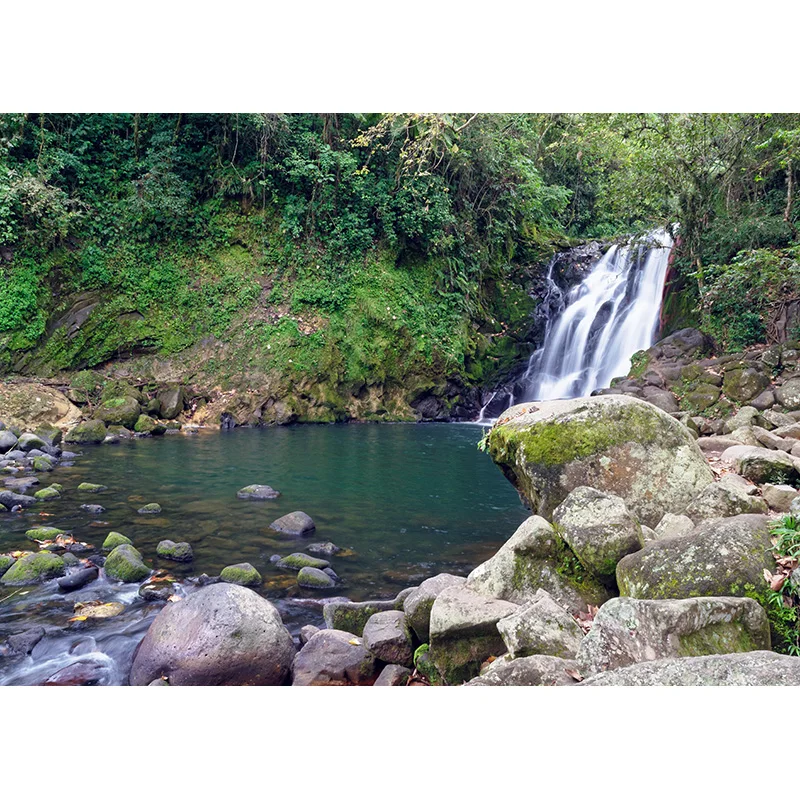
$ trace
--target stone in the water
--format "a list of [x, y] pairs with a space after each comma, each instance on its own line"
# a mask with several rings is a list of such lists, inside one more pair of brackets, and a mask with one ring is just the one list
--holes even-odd
[[46, 501], [60, 498], [61, 494], [58, 490], [51, 486], [39, 490], [34, 493], [34, 497], [38, 500]]
[[330, 598], [323, 606], [323, 618], [328, 629], [343, 630], [360, 637], [368, 620], [373, 615], [382, 611], [397, 610], [397, 606], [394, 600], [380, 600], [374, 601], [352, 602], [344, 598]]
[[312, 567], [321, 570], [329, 566], [329, 562], [303, 553], [293, 553], [277, 561], [276, 566], [280, 569], [292, 571], [298, 571], [306, 567]]
[[5, 574], [10, 567], [14, 564], [16, 559], [12, 556], [4, 554], [0, 554], [0, 577]]
[[33, 497], [9, 491], [5, 490], [0, 492], [0, 504], [11, 510], [16, 507], [29, 508], [36, 504], [37, 500]]
[[467, 582], [465, 578], [446, 573], [442, 573], [425, 580], [417, 587], [411, 590], [405, 598], [403, 604], [403, 610], [410, 626], [420, 641], [426, 643], [429, 639], [431, 610], [436, 597], [445, 589], [452, 586], [462, 586]]
[[96, 515], [104, 513], [107, 510], [102, 505], [96, 504], [83, 504], [79, 507], [85, 512]]
[[120, 544], [112, 550], [105, 561], [104, 567], [107, 577], [126, 583], [138, 582], [149, 576], [150, 570], [144, 563], [138, 550], [129, 544]]
[[293, 686], [344, 685], [367, 685], [372, 683], [377, 669], [375, 658], [364, 646], [362, 639], [348, 632], [337, 630], [321, 630], [311, 638], [295, 657], [293, 667]]
[[60, 535], [66, 534], [64, 530], [54, 527], [40, 526], [26, 531], [26, 538], [35, 541], [41, 542], [54, 540]]
[[274, 499], [280, 496], [280, 492], [267, 485], [252, 484], [242, 488], [237, 493], [237, 499], [265, 500]]
[[97, 578], [99, 574], [99, 569], [95, 566], [91, 566], [77, 571], [59, 579], [58, 584], [59, 589], [66, 592], [76, 590], [86, 585]]
[[147, 602], [162, 601], [167, 601], [175, 592], [173, 585], [174, 581], [167, 579], [160, 579], [153, 577], [142, 584], [139, 588], [138, 593], [141, 598]]
[[244, 562], [238, 564], [227, 566], [220, 572], [220, 577], [223, 582], [243, 586], [260, 586], [262, 582], [262, 576], [250, 563]]
[[375, 681], [374, 686], [397, 686], [406, 685], [412, 673], [411, 669], [394, 663], [390, 663], [385, 666]]
[[412, 637], [405, 614], [400, 611], [385, 611], [374, 615], [368, 620], [364, 628], [363, 637], [364, 646], [379, 660], [388, 663], [411, 667], [413, 663], [413, 656]]
[[110, 551], [122, 544], [133, 545], [132, 540], [125, 536], [115, 531], [110, 531], [103, 543], [102, 548], [105, 551]]
[[7, 643], [13, 654], [23, 656], [30, 655], [35, 646], [45, 637], [45, 631], [43, 627], [36, 627], [17, 634], [12, 635], [8, 637]]
[[188, 562], [193, 560], [193, 552], [191, 546], [188, 542], [181, 542], [177, 543], [171, 540], [163, 540], [157, 544], [157, 555], [162, 558], [179, 562]]
[[320, 569], [309, 567], [304, 567], [299, 570], [297, 577], [297, 583], [300, 587], [315, 589], [330, 589], [336, 587], [336, 581]]
[[582, 676], [627, 666], [634, 663], [665, 658], [696, 656], [766, 649], [770, 648], [770, 630], [766, 613], [754, 599], [740, 597], [701, 597], [673, 600], [640, 600], [627, 597], [611, 599], [601, 607], [577, 655]]
[[270, 528], [282, 533], [292, 535], [304, 535], [312, 532], [315, 528], [315, 523], [309, 515], [301, 511], [295, 511], [281, 517], [270, 524]]
[[100, 484], [96, 484], [88, 482], [83, 482], [77, 486], [77, 490], [90, 493], [98, 493], [106, 491], [108, 488], [107, 486]]
[[106, 425], [102, 420], [94, 419], [76, 425], [64, 436], [64, 441], [68, 443], [102, 443], [106, 435]]
[[681, 513], [694, 496], [713, 480], [713, 475], [689, 430], [671, 416], [645, 401], [622, 395], [608, 395], [599, 397], [532, 403], [515, 406], [504, 413], [488, 434], [488, 448], [494, 460], [536, 513], [547, 517], [576, 486], [588, 486], [619, 496], [640, 522], [653, 527], [666, 512]]
[[306, 550], [311, 553], [317, 555], [323, 555], [330, 558], [343, 550], [332, 542], [327, 542], [325, 543], [313, 543], [307, 546]]
[[641, 527], [620, 497], [585, 486], [581, 486], [574, 489], [553, 512], [553, 524], [559, 534], [569, 546], [583, 566], [601, 579], [613, 579], [617, 563], [626, 555], [641, 549], [643, 543]]
[[145, 515], [148, 514], [156, 514], [161, 513], [162, 509], [158, 503], [150, 503], [138, 509], [137, 513]]
[[583, 631], [574, 618], [559, 605], [553, 599], [545, 590], [539, 590], [535, 598], [510, 615], [498, 621], [497, 626], [509, 653], [514, 658], [535, 655], [547, 655], [570, 659], [574, 659], [584, 638]]
[[643, 662], [593, 676], [582, 682], [585, 686], [800, 686], [800, 658], [767, 651], [754, 651], [743, 653], [662, 659], [651, 662]]
[[544, 655], [536, 655], [527, 657], [511, 659], [508, 655], [495, 659], [482, 674], [468, 682], [466, 686], [573, 686], [578, 684], [577, 673], [578, 666], [577, 661]]
[[64, 575], [65, 567], [63, 560], [55, 554], [47, 552], [41, 552], [24, 556], [16, 561], [5, 573], [0, 579], [0, 583], [14, 586], [36, 584]]
[[135, 655], [130, 677], [130, 685], [146, 685], [163, 676], [173, 685], [281, 685], [288, 678], [295, 652], [291, 636], [282, 623], [279, 613], [271, 603], [250, 589], [226, 583], [219, 583], [200, 589], [177, 603], [167, 603], [154, 620]]
[[10, 491], [24, 493], [40, 483], [39, 478], [32, 476], [19, 478], [6, 478], [3, 482], [4, 486]]

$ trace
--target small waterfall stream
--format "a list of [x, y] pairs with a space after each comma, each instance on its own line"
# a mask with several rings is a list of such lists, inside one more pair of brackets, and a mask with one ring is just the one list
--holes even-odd
[[[651, 346], [658, 326], [663, 290], [673, 241], [667, 232], [661, 230], [653, 233], [647, 240], [612, 246], [593, 266], [585, 279], [564, 293], [553, 278], [555, 259], [551, 262], [547, 278], [547, 292], [542, 302], [545, 308], [557, 309], [548, 318], [542, 347], [533, 354], [515, 393], [508, 395], [510, 405], [521, 402], [590, 396], [595, 390], [608, 387], [613, 378], [629, 373], [631, 355]], [[496, 413], [497, 399], [495, 391], [481, 411], [479, 422], [488, 421], [487, 407]]]

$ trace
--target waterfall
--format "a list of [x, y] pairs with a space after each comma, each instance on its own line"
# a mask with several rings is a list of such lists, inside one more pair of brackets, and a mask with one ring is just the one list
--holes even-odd
[[[589, 274], [578, 284], [564, 294], [553, 277], [554, 258], [548, 270], [547, 287], [542, 303], [549, 311], [542, 347], [531, 356], [526, 370], [509, 397], [510, 403], [583, 397], [608, 386], [614, 377], [628, 375], [632, 354], [651, 346], [658, 327], [662, 297], [672, 243], [668, 232], [659, 229], [646, 239], [613, 246], [592, 265]], [[480, 421], [487, 419], [486, 408], [492, 404], [492, 411], [497, 413], [496, 391], [481, 411]]]

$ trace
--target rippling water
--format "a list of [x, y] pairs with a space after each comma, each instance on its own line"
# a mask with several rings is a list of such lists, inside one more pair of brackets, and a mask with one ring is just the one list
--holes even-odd
[[[248, 560], [265, 578], [260, 591], [275, 602], [293, 633], [304, 623], [322, 621], [320, 611], [301, 602], [321, 594], [295, 586], [293, 573], [280, 572], [269, 561], [270, 555], [301, 551], [312, 542], [331, 542], [353, 553], [329, 559], [344, 583], [326, 595], [345, 595], [355, 600], [393, 596], [401, 589], [442, 571], [464, 574], [491, 555], [527, 515], [515, 491], [476, 444], [484, 430], [476, 425], [332, 425], [202, 432], [194, 436], [182, 434], [86, 448], [74, 467], [61, 467], [40, 478], [42, 487], [56, 481], [64, 486], [63, 499], [40, 504], [20, 515], [0, 515], [0, 551], [32, 549], [23, 532], [36, 524], [56, 525], [99, 548], [110, 529], [129, 536], [151, 566], [169, 569], [176, 576], [216, 574], [227, 565]], [[96, 661], [102, 683], [124, 683], [134, 649], [160, 605], [143, 603], [130, 588], [98, 581], [77, 593], [59, 596], [53, 585], [19, 590], [0, 588], [0, 638], [36, 623], [49, 633], [24, 662], [0, 657], [0, 683], [35, 683], [87, 654]], [[126, 604], [126, 612], [117, 618], [70, 625], [73, 602], [86, 599], [116, 600]], [[316, 520], [316, 532], [303, 538], [281, 536], [268, 528], [274, 519], [293, 510], [303, 510]], [[189, 566], [158, 560], [155, 547], [161, 539], [191, 542], [196, 559]], [[251, 483], [266, 483], [283, 493], [274, 501], [237, 500], [236, 490]], [[76, 491], [81, 480], [107, 485], [106, 493], [87, 495]], [[164, 511], [155, 517], [136, 514], [138, 507], [157, 501]], [[82, 503], [101, 503], [107, 511], [96, 517], [80, 509]]]

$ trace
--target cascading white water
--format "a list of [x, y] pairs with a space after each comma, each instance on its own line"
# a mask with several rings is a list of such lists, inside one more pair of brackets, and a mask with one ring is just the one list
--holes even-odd
[[[614, 377], [628, 374], [631, 364], [630, 359], [635, 352], [650, 347], [658, 324], [663, 290], [672, 243], [671, 237], [664, 231], [657, 231], [651, 236], [652, 246], [638, 244], [614, 245], [598, 260], [587, 277], [563, 298], [563, 311], [548, 322], [543, 345], [531, 358], [523, 380], [526, 393], [515, 401], [550, 400], [588, 396], [596, 389], [608, 387]], [[550, 273], [548, 279], [552, 291], [559, 291]]]

